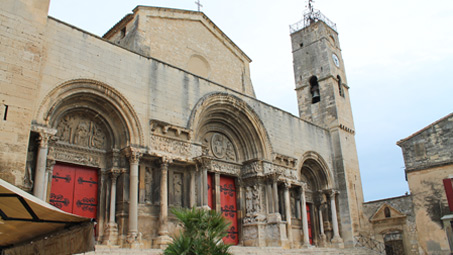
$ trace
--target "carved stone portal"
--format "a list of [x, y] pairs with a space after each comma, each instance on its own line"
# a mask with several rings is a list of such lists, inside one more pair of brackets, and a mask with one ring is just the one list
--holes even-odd
[[60, 122], [57, 127], [57, 136], [59, 137], [59, 141], [84, 147], [99, 149], [105, 149], [107, 145], [106, 142], [106, 135], [102, 128], [104, 125], [101, 124], [99, 120], [95, 121], [91, 119], [86, 115], [81, 113], [72, 113], [64, 117]]

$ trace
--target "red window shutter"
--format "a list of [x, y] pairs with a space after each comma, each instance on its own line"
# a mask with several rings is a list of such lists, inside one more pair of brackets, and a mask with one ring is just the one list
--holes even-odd
[[449, 206], [450, 211], [453, 211], [453, 188], [451, 179], [444, 179], [443, 181], [446, 194]]

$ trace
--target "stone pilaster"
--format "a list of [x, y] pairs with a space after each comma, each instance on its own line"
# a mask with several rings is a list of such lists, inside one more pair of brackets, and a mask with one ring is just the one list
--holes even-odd
[[196, 187], [196, 172], [192, 170], [191, 172], [190, 170], [190, 183], [189, 190], [190, 188], [189, 200], [189, 204], [190, 208], [194, 208], [192, 207], [196, 206], [196, 191], [195, 193]]
[[269, 181], [266, 185], [267, 209], [267, 214], [274, 213], [275, 209], [274, 211], [273, 193], [272, 183]]

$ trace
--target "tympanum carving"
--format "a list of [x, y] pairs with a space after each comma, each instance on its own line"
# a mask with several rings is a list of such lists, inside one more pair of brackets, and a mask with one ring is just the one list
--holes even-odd
[[60, 142], [77, 145], [79, 146], [98, 149], [105, 149], [106, 145], [106, 135], [102, 128], [103, 124], [97, 123], [100, 121], [93, 121], [88, 117], [80, 113], [76, 113], [65, 116], [60, 122], [57, 127], [58, 132], [57, 133]]
[[228, 137], [223, 134], [219, 133], [209, 133], [204, 137], [203, 142], [205, 148], [207, 148], [208, 154], [210, 154], [216, 158], [219, 159], [230, 161], [235, 161], [237, 160], [236, 153], [233, 143], [230, 141]]

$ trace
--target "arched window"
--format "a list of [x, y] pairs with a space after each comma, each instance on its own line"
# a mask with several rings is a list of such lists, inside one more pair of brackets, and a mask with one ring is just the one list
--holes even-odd
[[320, 101], [320, 91], [317, 77], [316, 76], [312, 76], [309, 81], [310, 85], [310, 90], [312, 97], [312, 104], [316, 103]]
[[385, 218], [390, 218], [391, 217], [391, 213], [389, 208], [387, 206], [384, 210]]
[[338, 75], [337, 74], [338, 83], [339, 95], [343, 97], [344, 97], [344, 93], [342, 83], [341, 77]]

